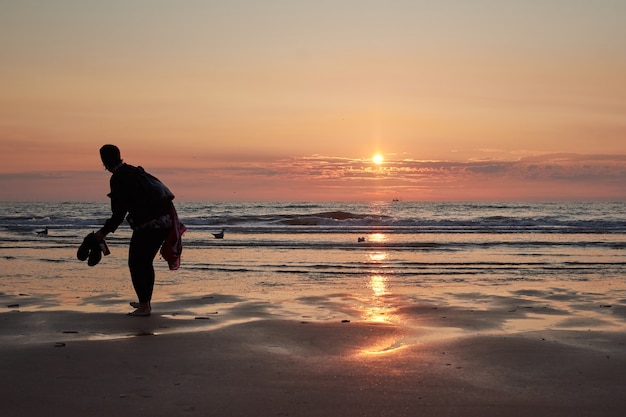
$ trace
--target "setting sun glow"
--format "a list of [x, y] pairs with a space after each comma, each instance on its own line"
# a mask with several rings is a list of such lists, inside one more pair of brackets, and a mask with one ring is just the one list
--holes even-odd
[[[128, 0], [92, 1], [0, 1], [0, 201], [106, 201], [107, 173], [102, 173], [98, 149], [107, 142], [119, 146], [125, 163], [143, 166], [175, 191], [177, 201], [385, 201], [401, 198], [406, 201], [626, 201], [626, 122], [626, 62], [623, 52], [626, 48], [626, 1], [395, 1], [293, 1], [223, 1], [164, 2], [140, 2], [150, 7], [128, 7]], [[506, 25], [515, 16], [514, 28]]]

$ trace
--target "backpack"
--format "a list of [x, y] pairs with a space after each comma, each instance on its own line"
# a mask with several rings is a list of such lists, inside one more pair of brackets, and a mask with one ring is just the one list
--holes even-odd
[[159, 179], [145, 171], [140, 165], [137, 168], [138, 200], [145, 204], [152, 205], [164, 202], [171, 202], [175, 196]]

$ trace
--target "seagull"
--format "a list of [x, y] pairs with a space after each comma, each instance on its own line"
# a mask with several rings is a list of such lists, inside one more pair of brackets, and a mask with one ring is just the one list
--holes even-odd
[[48, 235], [48, 227], [46, 226], [44, 230], [40, 231], [36, 231], [37, 235]]
[[213, 233], [214, 237], [218, 239], [222, 239], [224, 237], [224, 233], [225, 229], [222, 229], [221, 232], [217, 233]]

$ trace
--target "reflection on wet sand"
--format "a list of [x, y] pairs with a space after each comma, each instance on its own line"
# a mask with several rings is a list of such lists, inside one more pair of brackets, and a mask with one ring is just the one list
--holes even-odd
[[[385, 262], [389, 260], [389, 253], [384, 251], [375, 251], [367, 254], [369, 264], [373, 266], [373, 273], [368, 276], [367, 288], [371, 290], [371, 296], [364, 303], [364, 320], [377, 323], [392, 323], [393, 321], [395, 308], [390, 305], [390, 301], [393, 297], [389, 287], [389, 270], [385, 269], [383, 274], [382, 269], [386, 267]], [[363, 349], [363, 354], [370, 355], [375, 355], [392, 354], [408, 346], [402, 342], [403, 338], [395, 336], [396, 337], [383, 338], [377, 339], [374, 344]], [[379, 233], [370, 235], [369, 240], [373, 242], [384, 242], [387, 238], [385, 234]]]
[[385, 301], [385, 295], [388, 294], [387, 289], [387, 282], [386, 278], [380, 275], [372, 275], [368, 284], [368, 287], [372, 289], [373, 295], [366, 305], [365, 320], [376, 322], [390, 322], [391, 318], [389, 314], [390, 310]]
[[394, 337], [377, 339], [376, 343], [363, 349], [361, 353], [368, 355], [379, 355], [395, 353], [409, 346], [403, 342], [401, 337], [396, 336]]
[[[368, 276], [367, 286], [372, 292], [372, 296], [364, 302], [365, 307], [364, 316], [366, 321], [379, 322], [391, 322], [391, 309], [387, 304], [387, 300], [390, 295], [388, 284], [388, 276], [380, 273], [374, 273]], [[384, 263], [389, 257], [389, 253], [382, 251], [375, 251], [367, 254], [368, 259], [368, 263], [375, 267], [377, 266], [380, 268], [371, 268], [374, 270], [384, 268]], [[386, 236], [380, 233], [376, 233], [369, 236], [372, 241], [384, 241]]]

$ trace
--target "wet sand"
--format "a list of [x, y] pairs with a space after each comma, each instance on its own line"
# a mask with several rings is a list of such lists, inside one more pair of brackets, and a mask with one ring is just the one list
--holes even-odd
[[626, 333], [589, 326], [586, 330], [542, 329], [531, 331], [497, 330], [512, 311], [504, 308], [471, 316], [471, 310], [456, 307], [436, 308], [429, 305], [411, 307], [412, 323], [363, 321], [339, 314], [327, 320], [310, 320], [303, 316], [292, 318], [262, 313], [263, 309], [240, 308], [237, 315], [206, 311], [199, 315], [170, 312], [161, 305], [161, 311], [148, 318], [128, 317], [122, 314], [72, 311], [22, 311], [14, 306], [0, 314], [0, 381], [0, 413], [4, 416], [110, 416], [117, 415], [178, 416], [483, 416], [622, 416], [626, 406]]

